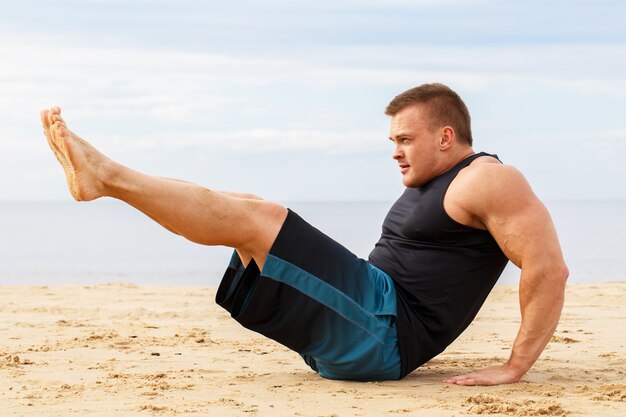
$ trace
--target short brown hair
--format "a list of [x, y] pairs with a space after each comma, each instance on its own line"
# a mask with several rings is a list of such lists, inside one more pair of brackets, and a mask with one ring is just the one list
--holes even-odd
[[444, 84], [436, 83], [419, 85], [396, 96], [388, 105], [385, 111], [386, 115], [393, 116], [408, 106], [415, 104], [427, 104], [426, 108], [430, 121], [431, 128], [436, 128], [446, 126], [451, 126], [461, 140], [467, 143], [471, 146], [473, 142], [471, 130], [471, 121], [469, 112], [465, 104], [458, 94]]

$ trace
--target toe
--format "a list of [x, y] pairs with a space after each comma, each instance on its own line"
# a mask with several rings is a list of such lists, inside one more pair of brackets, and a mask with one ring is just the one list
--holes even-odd
[[62, 129], [64, 127], [64, 123], [62, 121], [56, 120], [55, 121], [52, 126], [52, 127], [57, 134], [62, 135], [63, 132]]
[[51, 126], [60, 116], [60, 108], [57, 106], [50, 108], [48, 112], [48, 122]]
[[48, 116], [49, 112], [49, 110], [45, 109], [46, 110], [42, 110], [40, 113], [41, 120], [44, 128], [47, 129], [50, 127]]
[[55, 134], [57, 137], [57, 141], [62, 148], [63, 149], [65, 149], [65, 139], [68, 135], [68, 131], [66, 126], [64, 122], [60, 120], [55, 122], [54, 126]]
[[60, 122], [57, 121], [52, 124], [50, 128], [51, 135], [53, 143], [58, 147], [62, 149], [63, 143], [64, 142], [60, 139], [62, 138], [62, 133], [60, 129]]

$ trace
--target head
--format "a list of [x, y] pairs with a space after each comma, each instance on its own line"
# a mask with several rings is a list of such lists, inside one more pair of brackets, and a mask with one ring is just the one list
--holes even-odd
[[404, 92], [395, 97], [388, 105], [385, 111], [385, 114], [392, 117], [407, 107], [417, 105], [422, 105], [423, 109], [423, 115], [426, 119], [428, 125], [432, 130], [449, 126], [454, 129], [457, 140], [472, 146], [473, 142], [471, 130], [471, 120], [469, 112], [465, 104], [458, 94], [448, 87], [439, 83], [433, 83], [431, 84], [425, 84], [415, 87]]
[[425, 84], [406, 91], [395, 97], [387, 107], [385, 113], [392, 117], [390, 138], [396, 145], [393, 157], [400, 165], [404, 184], [409, 187], [419, 187], [454, 166], [460, 159], [473, 151], [470, 118], [467, 108], [459, 96], [448, 87], [442, 84]]

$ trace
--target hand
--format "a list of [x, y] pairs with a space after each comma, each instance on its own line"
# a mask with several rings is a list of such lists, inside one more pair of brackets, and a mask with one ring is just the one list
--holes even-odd
[[524, 373], [514, 370], [508, 363], [503, 365], [495, 366], [447, 379], [443, 381], [445, 383], [461, 385], [494, 385], [515, 383], [519, 381]]

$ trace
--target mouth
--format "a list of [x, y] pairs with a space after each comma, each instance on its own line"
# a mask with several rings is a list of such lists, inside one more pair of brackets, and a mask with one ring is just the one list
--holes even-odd
[[405, 175], [408, 171], [410, 167], [408, 164], [400, 163], [399, 166], [401, 174]]

